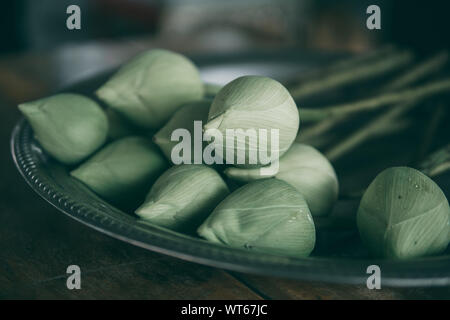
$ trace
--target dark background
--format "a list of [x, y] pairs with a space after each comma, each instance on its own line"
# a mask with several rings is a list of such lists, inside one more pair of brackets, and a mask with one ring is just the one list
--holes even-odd
[[[450, 45], [447, 35], [450, 24], [449, 13], [450, 5], [448, 1], [421, 1], [417, 0], [407, 1], [397, 0], [389, 1], [343, 0], [339, 1], [325, 0], [309, 0], [253, 1], [247, 0], [217, 1], [191, 0], [186, 1], [128, 0], [15, 0], [1, 2], [0, 7], [0, 54], [11, 53], [15, 54], [28, 51], [56, 48], [64, 44], [137, 37], [153, 38], [163, 36], [210, 41], [216, 35], [222, 35], [221, 41], [242, 45], [254, 42], [270, 43], [274, 46], [288, 44], [311, 48], [338, 49], [354, 51], [362, 51], [382, 42], [393, 42], [415, 47], [423, 52]], [[382, 30], [373, 32], [365, 30], [365, 8], [371, 4], [376, 4], [380, 6], [382, 14]], [[74, 32], [65, 28], [65, 8], [71, 4], [78, 4], [82, 11], [82, 30]], [[221, 10], [224, 3], [228, 3], [226, 11]], [[180, 15], [184, 19], [174, 19]]]

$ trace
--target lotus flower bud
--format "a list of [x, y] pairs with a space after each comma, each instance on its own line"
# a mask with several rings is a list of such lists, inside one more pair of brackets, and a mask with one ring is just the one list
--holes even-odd
[[[185, 129], [191, 134], [191, 163], [194, 163], [194, 158], [195, 146], [194, 139], [196, 138], [196, 134], [201, 137], [202, 131], [202, 124], [206, 123], [211, 102], [211, 101], [205, 99], [186, 104], [176, 111], [167, 124], [156, 133], [154, 137], [154, 141], [161, 149], [168, 159], [172, 159], [171, 154], [174, 146], [178, 144], [178, 141], [172, 141], [171, 138], [173, 132], [178, 129]], [[199, 125], [199, 132], [194, 132], [194, 121], [202, 121]], [[199, 144], [199, 152], [202, 152], [203, 142]]]
[[421, 172], [407, 167], [394, 167], [382, 171], [369, 186], [362, 198], [357, 215], [357, 224], [361, 238], [373, 256], [400, 259], [418, 257], [436, 254], [443, 252], [448, 244], [450, 233], [450, 210], [448, 202], [444, 194], [437, 184]]
[[[265, 165], [277, 158], [287, 151], [296, 137], [299, 127], [299, 112], [294, 101], [286, 88], [278, 82], [270, 78], [259, 76], [243, 76], [232, 81], [223, 87], [215, 97], [211, 106], [208, 117], [208, 123], [204, 126], [206, 138], [210, 128], [220, 131], [224, 141], [213, 141], [217, 148], [224, 147], [223, 155], [232, 154], [237, 157], [240, 152], [245, 151], [245, 163], [239, 163], [239, 161], [226, 158], [228, 164], [233, 160], [232, 164], [245, 167]], [[235, 132], [235, 140], [227, 143], [227, 135], [227, 130]], [[269, 156], [269, 161], [262, 160], [261, 153]], [[273, 140], [275, 131], [278, 135], [278, 141]], [[256, 134], [251, 138], [251, 132]], [[248, 138], [244, 134], [249, 133]]]
[[203, 95], [203, 85], [198, 70], [192, 62], [182, 55], [165, 50], [155, 49], [143, 53], [134, 58], [123, 66], [96, 92], [97, 96], [111, 107], [135, 124], [142, 127], [155, 130], [161, 128], [175, 111], [183, 104], [190, 101], [201, 99]]
[[105, 142], [108, 130], [108, 122], [105, 113], [97, 103], [90, 99], [81, 95], [75, 94], [58, 94], [53, 96], [18, 105], [20, 110], [29, 122], [34, 131], [35, 137], [46, 151], [52, 156], [61, 162], [68, 164], [74, 164], [89, 156]]
[[259, 168], [249, 168], [251, 169], [229, 167], [224, 172], [227, 176], [235, 180], [243, 182], [266, 178], [273, 176], [288, 183], [294, 187], [305, 197], [312, 215], [317, 216], [325, 215], [330, 212], [338, 196], [338, 182], [336, 174], [332, 166], [326, 157], [313, 147], [300, 143], [294, 142], [289, 150], [279, 159], [278, 172], [270, 176], [265, 176]]
[[144, 203], [136, 210], [136, 214], [146, 221], [177, 231], [189, 233], [194, 232], [201, 223], [209, 215], [216, 205], [228, 195], [228, 188], [223, 180], [217, 172], [213, 169], [204, 165], [179, 165], [171, 168], [162, 175], [160, 177], [152, 187]]
[[275, 179], [265, 179], [252, 182], [236, 190], [221, 202], [209, 217], [198, 229], [198, 234], [210, 241], [236, 247], [262, 252], [298, 257], [308, 256], [314, 248], [315, 242], [315, 229], [313, 220], [304, 197], [293, 187], [285, 182]]
[[103, 148], [76, 169], [71, 172], [72, 176], [78, 179], [103, 198], [110, 201], [115, 204], [123, 204], [145, 196], [145, 192], [151, 185], [168, 166], [167, 162], [156, 146], [147, 139], [141, 137], [133, 136], [120, 139], [110, 143]]

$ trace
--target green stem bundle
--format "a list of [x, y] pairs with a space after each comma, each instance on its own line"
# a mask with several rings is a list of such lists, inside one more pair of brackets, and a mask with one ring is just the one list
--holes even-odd
[[325, 76], [305, 82], [290, 90], [292, 96], [296, 99], [301, 99], [311, 95], [319, 93], [330, 89], [377, 76], [399, 68], [410, 63], [414, 58], [411, 52], [405, 51], [395, 53], [382, 59], [379, 59], [372, 63], [363, 64], [353, 68], [347, 68], [338, 72], [333, 72]]
[[340, 60], [334, 62], [324, 67], [311, 69], [311, 70], [304, 73], [289, 87], [290, 91], [295, 90], [303, 85], [308, 82], [317, 81], [325, 77], [329, 77], [332, 73], [335, 75], [344, 72], [348, 72], [349, 69], [353, 69], [359, 67], [364, 64], [366, 65], [382, 59], [390, 58], [393, 54], [398, 54], [398, 50], [390, 44], [379, 49], [371, 51], [367, 53], [353, 56]]
[[419, 80], [427, 77], [434, 72], [438, 71], [440, 69], [447, 63], [449, 56], [447, 51], [443, 51], [421, 63], [420, 63], [408, 71], [396, 78], [385, 86], [381, 91], [391, 91], [405, 88], [415, 82]]
[[[428, 76], [435, 71], [438, 70], [444, 66], [448, 60], [448, 52], [445, 51], [436, 55], [412, 68], [412, 69], [396, 78], [385, 86], [382, 92], [389, 92], [398, 89], [402, 89]], [[311, 137], [319, 135], [327, 131], [333, 127], [348, 119], [345, 115], [343, 116], [338, 116], [331, 118], [325, 119], [310, 127], [305, 130], [304, 129], [299, 137], [302, 141], [310, 139]]]
[[[377, 130], [379, 132], [381, 127], [392, 125], [392, 122], [401, 114], [402, 114], [411, 107], [418, 104], [417, 101], [411, 101], [392, 108], [383, 114], [358, 131], [346, 138], [326, 153], [332, 160], [340, 157], [350, 150], [376, 134]], [[406, 86], [426, 76], [430, 73], [443, 66], [447, 62], [448, 58], [447, 52], [445, 52], [437, 55], [417, 66], [410, 71], [397, 78], [386, 86], [385, 90], [390, 91]], [[344, 117], [341, 117], [334, 118], [338, 121]], [[329, 122], [332, 120], [326, 120], [322, 122]]]
[[415, 102], [407, 102], [400, 105], [392, 108], [387, 112], [379, 116], [362, 129], [358, 130], [326, 152], [325, 154], [329, 160], [333, 161], [339, 158], [350, 150], [356, 146], [360, 144], [368, 138], [378, 133], [380, 128], [391, 124], [392, 120], [396, 118], [400, 115], [404, 113], [413, 107], [417, 105]]
[[436, 94], [450, 91], [450, 79], [446, 78], [447, 79], [432, 82], [421, 86], [396, 92], [390, 92], [381, 94], [377, 96], [350, 103], [337, 105], [319, 109], [302, 109], [302, 121], [318, 121], [337, 116], [348, 115], [363, 111], [377, 110], [375, 109], [388, 105], [413, 100], [423, 99]]

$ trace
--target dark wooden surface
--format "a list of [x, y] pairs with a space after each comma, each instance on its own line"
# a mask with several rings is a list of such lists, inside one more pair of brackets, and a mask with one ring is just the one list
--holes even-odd
[[[10, 155], [9, 140], [12, 128], [20, 116], [16, 107], [17, 103], [45, 95], [55, 88], [55, 77], [50, 76], [59, 68], [52, 59], [52, 55], [31, 55], [27, 56], [0, 58], [0, 269], [0, 299], [216, 299], [371, 299], [450, 298], [450, 288], [426, 289], [422, 288], [369, 290], [364, 286], [336, 285], [304, 282], [234, 273], [190, 263], [145, 250], [111, 238], [87, 227], [65, 216], [36, 195], [26, 184], [15, 168]], [[81, 290], [68, 290], [66, 286], [66, 267], [72, 264], [80, 265], [82, 273]]]

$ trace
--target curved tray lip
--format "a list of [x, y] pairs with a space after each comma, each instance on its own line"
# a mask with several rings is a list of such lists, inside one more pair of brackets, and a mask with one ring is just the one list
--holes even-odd
[[14, 127], [11, 138], [11, 151], [13, 160], [19, 172], [31, 188], [45, 200], [60, 211], [72, 218], [94, 229], [112, 237], [146, 249], [188, 261], [239, 272], [250, 273], [269, 276], [276, 276], [308, 281], [348, 284], [365, 284], [369, 276], [366, 272], [367, 267], [371, 265], [377, 265], [381, 267], [382, 286], [405, 287], [428, 286], [445, 286], [450, 284], [450, 259], [448, 255], [401, 261], [389, 260], [372, 260], [316, 257], [300, 258], [291, 258], [273, 255], [250, 252], [210, 243], [206, 241], [189, 237], [164, 229], [139, 223], [134, 218], [119, 220], [105, 214], [107, 208], [98, 208], [94, 210], [83, 203], [75, 200], [68, 194], [61, 193], [45, 183], [48, 178], [38, 167], [39, 160], [33, 152], [31, 146], [32, 129], [23, 117]]

